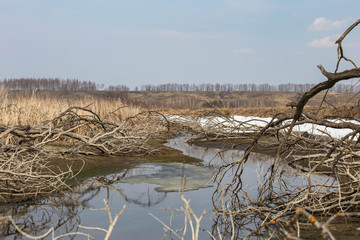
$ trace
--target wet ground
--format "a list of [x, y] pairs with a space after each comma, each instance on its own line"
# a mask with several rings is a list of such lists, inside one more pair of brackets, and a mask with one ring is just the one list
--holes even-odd
[[[2, 216], [11, 215], [15, 218], [16, 223], [25, 231], [37, 235], [44, 233], [47, 228], [55, 227], [55, 236], [68, 232], [79, 231], [90, 233], [97, 239], [104, 238], [104, 233], [97, 231], [90, 231], [82, 229], [78, 226], [94, 226], [106, 228], [108, 224], [108, 217], [105, 211], [94, 210], [104, 208], [103, 199], [108, 200], [111, 211], [114, 216], [126, 204], [126, 210], [120, 218], [112, 235], [112, 239], [161, 239], [164, 235], [163, 226], [149, 214], [153, 214], [167, 224], [171, 224], [173, 228], [181, 230], [184, 225], [184, 214], [174, 209], [179, 209], [184, 206], [178, 194], [179, 189], [183, 190], [186, 199], [190, 200], [191, 207], [198, 216], [206, 209], [207, 213], [201, 223], [200, 239], [211, 239], [206, 231], [216, 234], [216, 223], [213, 212], [212, 194], [216, 186], [212, 181], [212, 177], [218, 166], [222, 164], [223, 158], [230, 160], [241, 157], [242, 151], [227, 152], [220, 156], [217, 149], [192, 146], [186, 144], [184, 138], [177, 138], [169, 141], [165, 146], [177, 149], [170, 151], [180, 155], [177, 162], [163, 154], [157, 162], [128, 160], [117, 173], [94, 177], [83, 181], [73, 188], [74, 194], [67, 193], [61, 196], [46, 198], [33, 202], [3, 206], [1, 210]], [[249, 165], [248, 179], [250, 189], [256, 181], [258, 166], [262, 162], [260, 154], [257, 159]], [[5, 239], [12, 239], [20, 237], [10, 224], [5, 224], [0, 228], [1, 234]], [[185, 239], [192, 239], [189, 227]], [[198, 160], [184, 163], [184, 156], [189, 159]], [[264, 155], [265, 160], [269, 158]]]
[[[216, 227], [220, 228], [212, 211], [213, 207], [212, 196], [216, 186], [212, 178], [218, 167], [227, 162], [239, 159], [244, 154], [242, 150], [224, 151], [220, 153], [214, 144], [205, 143], [201, 146], [189, 145], [186, 137], [170, 140], [158, 155], [147, 157], [92, 157], [84, 170], [85, 174], [80, 176], [78, 185], [73, 187], [73, 192], [42, 199], [32, 202], [2, 206], [0, 210], [2, 216], [12, 215], [19, 226], [25, 231], [35, 235], [41, 234], [51, 227], [55, 227], [55, 236], [68, 232], [79, 231], [92, 234], [96, 239], [101, 239], [105, 236], [103, 232], [83, 229], [79, 226], [93, 226], [107, 228], [108, 224], [108, 217], [106, 212], [101, 210], [104, 206], [103, 199], [108, 200], [111, 211], [113, 215], [118, 212], [126, 205], [126, 210], [120, 218], [112, 235], [112, 239], [162, 239], [164, 235], [163, 226], [149, 214], [153, 214], [165, 223], [180, 231], [184, 225], [184, 216], [182, 212], [175, 210], [184, 207], [177, 190], [182, 189], [192, 208], [198, 217], [204, 209], [208, 211], [201, 224], [200, 239], [211, 239], [206, 231], [216, 235]], [[259, 174], [269, 166], [272, 157], [264, 154], [254, 153], [246, 167], [246, 171], [243, 175], [249, 195], [256, 196], [256, 188]], [[348, 224], [340, 220], [340, 224], [330, 226], [340, 239], [357, 239], [359, 232], [356, 224]], [[16, 239], [21, 238], [10, 224], [2, 223], [0, 227], [1, 236], [6, 239]], [[302, 235], [306, 239], [320, 238], [319, 231], [310, 228]], [[237, 234], [240, 239], [248, 233], [247, 228], [255, 227], [250, 223], [244, 228], [238, 229]], [[293, 183], [301, 184], [302, 178], [298, 176], [293, 179]], [[185, 239], [191, 239], [190, 229], [188, 227]], [[289, 168], [289, 178], [293, 176]], [[224, 146], [218, 143], [217, 147]], [[87, 180], [81, 180], [92, 176]]]

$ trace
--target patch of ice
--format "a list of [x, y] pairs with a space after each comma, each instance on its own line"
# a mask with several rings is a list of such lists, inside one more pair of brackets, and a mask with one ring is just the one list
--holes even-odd
[[183, 191], [187, 191], [210, 187], [212, 186], [211, 181], [211, 175], [208, 168], [189, 164], [174, 163], [170, 163], [152, 164], [142, 164], [134, 168], [123, 178], [122, 183], [133, 184], [138, 184], [142, 183], [153, 184], [157, 186], [155, 190], [159, 192], [177, 192], [180, 188]]

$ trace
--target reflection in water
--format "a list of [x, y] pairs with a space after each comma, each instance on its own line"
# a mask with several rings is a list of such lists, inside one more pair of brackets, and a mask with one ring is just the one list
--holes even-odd
[[[211, 175], [207, 167], [186, 164], [174, 163], [162, 163], [158, 164], [148, 163], [135, 165], [132, 169], [126, 169], [119, 173], [105, 176], [92, 178], [81, 183], [73, 188], [72, 193], [67, 193], [61, 196], [51, 197], [35, 202], [9, 205], [4, 205], [0, 210], [2, 216], [12, 216], [20, 229], [33, 235], [41, 235], [52, 227], [55, 227], [55, 236], [68, 232], [84, 231], [77, 226], [82, 225], [86, 225], [104, 227], [99, 225], [99, 220], [106, 226], [106, 216], [98, 218], [96, 212], [96, 218], [92, 209], [97, 208], [103, 208], [103, 203], [100, 199], [107, 199], [113, 205], [109, 208], [116, 210], [114, 205], [118, 206], [122, 204], [116, 204], [113, 200], [119, 200], [129, 206], [125, 212], [131, 215], [136, 215], [135, 206], [153, 209], [155, 205], [160, 205], [166, 199], [169, 192], [174, 192], [171, 201], [175, 203], [177, 202], [172, 200], [179, 190], [188, 191], [211, 187]], [[17, 235], [15, 228], [10, 223], [0, 225], [0, 235], [5, 238], [22, 239], [22, 237]], [[154, 219], [150, 218], [153, 223], [153, 227], [158, 233], [162, 229]], [[136, 217], [141, 218], [146, 217], [147, 213], [141, 213]], [[89, 220], [86, 216], [92, 215], [95, 220]], [[161, 208], [151, 211], [156, 215]], [[165, 205], [160, 208], [170, 207], [174, 208], [175, 206]], [[180, 206], [179, 200], [177, 205]], [[140, 233], [132, 233], [136, 235]], [[100, 235], [101, 238], [105, 237]]]
[[[40, 200], [34, 203], [28, 203], [1, 206], [0, 211], [2, 216], [11, 215], [19, 225], [21, 229], [34, 235], [39, 235], [52, 227], [56, 227], [55, 236], [68, 232], [81, 230], [78, 225], [108, 228], [108, 214], [93, 210], [103, 207], [103, 199], [108, 199], [112, 212], [119, 212], [125, 203], [127, 207], [112, 234], [113, 239], [160, 239], [165, 235], [162, 231], [163, 227], [148, 214], [151, 213], [165, 222], [169, 222], [170, 214], [165, 208], [177, 209], [181, 207], [182, 203], [177, 193], [178, 189], [182, 189], [186, 199], [191, 200], [190, 205], [198, 216], [205, 208], [208, 213], [203, 220], [201, 226], [211, 232], [214, 236], [218, 236], [218, 229], [224, 237], [223, 239], [230, 239], [233, 233], [239, 238], [247, 234], [250, 229], [256, 229], [257, 222], [252, 222], [248, 219], [234, 219], [236, 226], [236, 232], [232, 230], [229, 217], [217, 217], [212, 214], [213, 205], [211, 200], [215, 187], [211, 181], [213, 175], [222, 164], [240, 159], [244, 152], [238, 150], [221, 152], [217, 149], [208, 149], [189, 145], [185, 143], [186, 138], [179, 138], [169, 141], [168, 146], [181, 150], [186, 154], [203, 160], [203, 165], [194, 165], [175, 163], [134, 163], [133, 167], [118, 173], [100, 177], [96, 177], [82, 182], [73, 188], [73, 192]], [[265, 169], [269, 166], [271, 157], [259, 154], [252, 154], [252, 160], [247, 163], [244, 175], [244, 182], [249, 195], [256, 196], [259, 179]], [[0, 227], [0, 235], [7, 239], [22, 239], [10, 224], [2, 223]], [[172, 220], [174, 229], [180, 229], [184, 223], [184, 218], [175, 214]], [[104, 238], [104, 233], [89, 232], [97, 239]], [[200, 239], [211, 239], [205, 231], [201, 231]], [[295, 178], [291, 177], [297, 185], [302, 181], [302, 176]], [[226, 177], [231, 180], [233, 176], [231, 172]]]
[[[54, 227], [56, 232], [60, 233], [77, 231], [78, 226], [81, 222], [80, 214], [83, 209], [80, 205], [75, 205], [73, 200], [66, 198], [60, 198], [58, 197], [54, 198], [50, 198], [37, 201], [36, 202], [19, 204], [5, 205], [0, 208], [1, 216], [12, 216], [20, 229], [26, 232], [37, 236], [42, 234], [52, 227]], [[0, 233], [3, 238], [11, 236], [12, 239], [23, 239], [18, 234], [14, 226], [10, 222], [6, 221], [0, 224]]]
[[163, 163], [159, 164], [142, 164], [132, 169], [130, 174], [126, 175], [122, 182], [124, 184], [137, 184], [142, 183], [158, 185], [153, 189], [158, 192], [173, 192], [195, 190], [202, 188], [211, 187], [210, 180], [211, 182], [211, 176], [208, 169], [203, 167], [194, 165], [177, 163]]
[[[233, 206], [229, 205], [225, 207], [221, 206], [229, 199], [225, 199], [222, 189], [226, 188], [228, 183], [232, 182], [236, 173], [236, 168], [232, 168], [224, 174], [222, 179], [217, 193], [213, 195], [214, 208], [220, 213], [227, 213], [213, 218], [214, 222], [212, 228], [212, 232], [213, 236], [221, 235], [225, 239], [230, 239], [235, 236], [235, 239], [242, 238], [257, 229], [262, 225], [264, 219], [253, 215], [245, 217], [236, 217], [229, 216], [231, 210], [235, 212], [242, 208], [245, 213], [247, 208], [251, 212], [249, 207], [252, 202], [256, 201], [259, 196], [259, 186], [262, 186], [267, 178], [274, 160], [272, 156], [256, 153], [251, 153], [249, 160], [245, 163], [244, 171], [241, 176], [241, 181], [243, 185], [237, 197], [239, 198], [239, 205]], [[336, 186], [337, 182], [332, 178], [327, 176], [314, 174], [308, 175], [306, 173], [300, 172], [284, 164], [277, 174], [282, 177], [273, 182], [273, 195], [277, 192], [298, 192], [299, 188], [306, 186], [311, 182], [316, 186], [329, 185]], [[178, 138], [169, 143], [169, 146], [183, 151], [187, 154], [194, 157], [201, 157], [204, 161], [204, 163], [219, 169], [220, 166], [225, 166], [230, 163], [241, 159], [243, 155], [243, 151], [231, 150], [208, 149], [203, 147], [189, 146], [186, 142], [186, 137], [182, 139]], [[268, 236], [266, 232], [255, 232], [253, 237], [260, 239], [264, 239]], [[288, 202], [285, 197], [281, 201]]]

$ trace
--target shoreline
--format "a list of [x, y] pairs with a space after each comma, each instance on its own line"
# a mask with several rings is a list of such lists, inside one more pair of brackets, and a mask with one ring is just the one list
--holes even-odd
[[66, 170], [70, 165], [73, 172], [76, 176], [74, 180], [79, 181], [84, 180], [91, 177], [110, 174], [113, 173], [118, 172], [126, 168], [128, 168], [137, 163], [146, 162], [167, 162], [190, 163], [200, 162], [201, 160], [183, 154], [181, 151], [165, 146], [164, 143], [168, 140], [162, 137], [152, 140], [151, 146], [157, 150], [152, 154], [139, 155], [129, 154], [119, 156], [111, 155], [94, 155], [90, 156], [78, 155], [72, 155], [59, 159], [50, 159], [49, 162], [53, 170]]

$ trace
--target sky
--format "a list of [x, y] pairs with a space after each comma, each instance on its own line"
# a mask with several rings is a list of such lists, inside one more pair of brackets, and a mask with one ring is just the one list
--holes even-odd
[[[156, 85], [166, 83], [231, 83], [235, 84], [254, 83], [258, 84], [267, 83], [275, 85], [286, 83], [316, 83], [326, 80], [316, 66], [321, 63], [328, 71], [335, 71], [337, 56], [335, 41], [350, 25], [360, 18], [360, 4], [358, 0], [184, 0], [0, 0], [0, 79], [29, 77], [34, 78], [67, 78], [91, 81], [107, 85], [127, 85], [132, 89], [147, 84]], [[347, 36], [343, 43], [345, 56], [360, 64], [360, 25]], [[340, 70], [352, 68], [349, 63], [343, 63]]]

